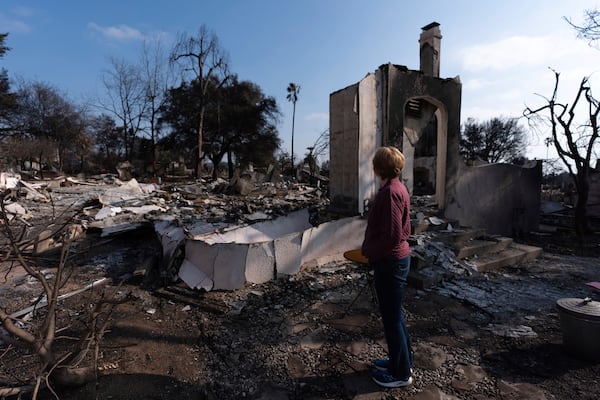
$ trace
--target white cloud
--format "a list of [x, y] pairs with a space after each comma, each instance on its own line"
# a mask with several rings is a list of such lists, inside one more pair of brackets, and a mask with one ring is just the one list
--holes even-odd
[[307, 114], [304, 118], [304, 120], [309, 121], [316, 121], [329, 120], [329, 114], [327, 113], [310, 113], [312, 114]]
[[540, 36], [514, 36], [493, 42], [475, 45], [466, 48], [461, 51], [462, 63], [465, 71], [478, 72], [486, 70], [493, 70], [498, 71], [512, 69], [519, 67], [542, 66], [551, 66], [559, 62], [571, 59], [579, 59], [590, 50], [586, 43], [575, 38], [571, 35], [557, 33], [552, 35]]
[[103, 36], [110, 39], [115, 39], [120, 41], [135, 40], [145, 40], [145, 35], [137, 29], [130, 27], [126, 25], [112, 26], [105, 26], [107, 27], [100, 26], [93, 22], [88, 23], [88, 28], [93, 31], [99, 33]]
[[595, 95], [600, 98], [600, 87], [594, 85], [600, 82], [600, 50], [588, 46], [587, 42], [576, 38], [573, 32], [564, 30], [543, 36], [513, 36], [492, 42], [470, 46], [461, 51], [463, 87], [461, 120], [472, 117], [484, 120], [501, 115], [519, 117], [527, 106], [535, 108], [545, 103], [552, 94], [555, 82], [553, 70], [560, 73], [558, 100], [565, 103], [572, 103], [583, 77], [589, 76], [591, 85]]
[[509, 107], [495, 107], [491, 105], [487, 107], [479, 105], [469, 105], [467, 104], [462, 106], [461, 113], [461, 120], [463, 123], [469, 118], [473, 118], [479, 121], [485, 121], [496, 117], [515, 118], [520, 118], [522, 110], [519, 113], [516, 109], [512, 109]]
[[10, 18], [0, 13], [0, 27], [2, 33], [8, 32], [10, 33], [17, 32], [22, 33], [26, 33], [31, 31], [31, 27], [26, 23], [22, 21]]
[[494, 84], [493, 81], [481, 78], [472, 78], [474, 79], [469, 79], [464, 81], [462, 87], [463, 85], [463, 89], [468, 90], [478, 90], [483, 89], [490, 86]]

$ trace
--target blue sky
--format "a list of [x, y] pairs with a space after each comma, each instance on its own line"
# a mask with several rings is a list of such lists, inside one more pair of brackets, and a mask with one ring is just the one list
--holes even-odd
[[[329, 94], [357, 82], [380, 65], [389, 62], [419, 69], [418, 38], [422, 27], [433, 21], [440, 23], [442, 38], [440, 77], [445, 78], [459, 76], [463, 84], [461, 117], [463, 121], [470, 117], [485, 120], [496, 116], [519, 117], [526, 105], [541, 105], [541, 98], [535, 94], [550, 96], [555, 82], [551, 67], [561, 73], [561, 93], [566, 101], [571, 101], [582, 78], [590, 75], [593, 89], [600, 66], [600, 49], [592, 48], [575, 34], [563, 17], [582, 23], [584, 10], [598, 8], [598, 1], [531, 0], [477, 1], [323, 0], [289, 1], [285, 0], [161, 1], [157, 0], [131, 1], [2, 0], [0, 7], [0, 32], [9, 32], [7, 45], [12, 48], [0, 62], [12, 78], [42, 81], [53, 85], [75, 102], [87, 102], [102, 96], [101, 73], [110, 67], [109, 57], [124, 58], [133, 62], [139, 59], [142, 39], [161, 37], [166, 46], [170, 46], [180, 32], [195, 34], [203, 23], [215, 32], [230, 58], [230, 69], [242, 79], [256, 82], [266, 94], [276, 98], [283, 115], [278, 127], [284, 150], [290, 151], [292, 105], [285, 99], [288, 82], [296, 82], [301, 88], [297, 104], [294, 143], [296, 156], [302, 156], [328, 126]], [[533, 136], [530, 140], [530, 156], [544, 159], [547, 150], [542, 138]]]

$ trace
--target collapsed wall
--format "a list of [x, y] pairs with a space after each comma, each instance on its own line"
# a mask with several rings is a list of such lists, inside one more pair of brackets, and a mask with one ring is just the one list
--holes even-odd
[[366, 221], [358, 217], [346, 218], [323, 223], [318, 226], [311, 226], [307, 208], [276, 219], [222, 232], [210, 232], [198, 234], [186, 234], [176, 221], [161, 221], [155, 224], [155, 229], [163, 245], [163, 256], [167, 265], [182, 254], [181, 266], [178, 270], [178, 275], [190, 288], [208, 290], [230, 290], [242, 288], [246, 283], [263, 283], [276, 278], [280, 275], [292, 275], [298, 273], [302, 266], [321, 265], [343, 258], [343, 252], [360, 247], [363, 238]]

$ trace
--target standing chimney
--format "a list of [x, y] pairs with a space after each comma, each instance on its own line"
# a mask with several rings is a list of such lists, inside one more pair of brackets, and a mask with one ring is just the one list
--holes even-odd
[[432, 22], [422, 28], [422, 31], [419, 39], [420, 49], [420, 70], [426, 75], [439, 78], [440, 70], [441, 33], [439, 27], [440, 24], [436, 22]]

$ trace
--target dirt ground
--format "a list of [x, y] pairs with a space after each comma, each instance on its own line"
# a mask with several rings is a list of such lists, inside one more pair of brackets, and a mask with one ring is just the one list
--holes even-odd
[[[564, 348], [556, 302], [558, 298], [591, 296], [600, 299], [585, 283], [600, 280], [600, 242], [597, 237], [580, 247], [563, 237], [545, 238], [544, 251], [538, 260], [474, 278], [461, 277], [429, 290], [408, 289], [405, 302], [406, 314], [413, 343], [415, 362], [414, 383], [410, 388], [383, 390], [370, 381], [369, 360], [385, 356], [385, 343], [367, 269], [351, 262], [339, 262], [259, 285], [250, 285], [238, 291], [193, 292], [180, 282], [149, 290], [140, 271], [152, 264], [159, 251], [152, 232], [138, 232], [109, 240], [87, 237], [88, 246], [75, 255], [77, 267], [71, 283], [76, 289], [108, 275], [112, 283], [64, 300], [58, 322], [61, 338], [56, 343], [58, 350], [67, 348], [85, 327], [91, 306], [101, 293], [117, 297], [129, 294], [131, 299], [117, 308], [100, 348], [99, 361], [102, 371], [96, 382], [77, 388], [56, 388], [61, 400], [94, 399], [402, 399], [598, 399], [600, 391], [600, 362], [575, 357]], [[0, 386], [8, 386], [30, 378], [38, 360], [33, 355], [0, 343]], [[3, 305], [13, 311], [26, 307], [37, 288], [35, 282], [25, 280], [14, 286], [19, 277], [14, 271], [0, 293]], [[47, 390], [39, 398], [55, 399]]]

